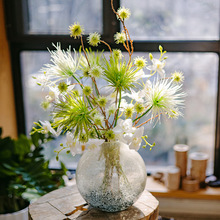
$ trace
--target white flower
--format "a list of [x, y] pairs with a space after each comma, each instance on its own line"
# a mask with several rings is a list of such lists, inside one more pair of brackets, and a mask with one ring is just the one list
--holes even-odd
[[42, 126], [42, 131], [40, 131], [44, 134], [46, 134], [50, 132], [55, 136], [58, 136], [57, 133], [52, 127], [49, 121], [43, 121], [45, 122], [41, 121], [40, 122]]
[[135, 100], [137, 102], [143, 103], [144, 99], [143, 101], [143, 96], [140, 95], [140, 92], [142, 91], [135, 92], [135, 91], [131, 89], [130, 92], [131, 93], [126, 93], [122, 95], [125, 96], [126, 96], [132, 99], [133, 100]]
[[150, 75], [148, 75], [144, 73], [143, 69], [139, 70], [135, 75], [136, 76], [134, 76], [136, 81], [139, 81], [137, 80], [144, 78], [148, 78], [152, 76]]
[[117, 32], [114, 36], [114, 41], [115, 39], [116, 44], [123, 43], [125, 42], [126, 38], [125, 32], [124, 34], [123, 32], [121, 33]]
[[161, 61], [158, 59], [152, 58], [152, 65], [146, 68], [152, 71], [155, 71], [159, 73], [161, 77], [164, 77], [165, 73], [165, 70], [163, 69], [165, 66], [166, 62], [164, 61], [165, 60]]
[[119, 119], [117, 124], [115, 128], [112, 130], [116, 133], [130, 133], [135, 131], [136, 129], [136, 128], [132, 126], [132, 120], [130, 119], [124, 119], [126, 120]]
[[129, 147], [130, 149], [134, 149], [134, 150], [138, 151], [141, 145], [143, 133], [144, 133], [144, 127], [139, 127], [141, 128], [136, 129], [134, 133], [135, 134], [130, 133], [126, 134], [125, 137], [125, 138], [128, 142], [129, 144], [130, 142]]
[[128, 19], [130, 17], [131, 13], [130, 14], [130, 9], [124, 7], [120, 7], [117, 11], [117, 12], [121, 18], [123, 20]]
[[107, 110], [108, 114], [109, 115], [113, 115], [115, 113], [116, 109], [117, 108], [113, 105], [110, 105]]
[[69, 146], [71, 154], [74, 156], [77, 154], [82, 154], [85, 149], [85, 144], [81, 143], [77, 140], [75, 140], [73, 133], [72, 133], [68, 131], [66, 135], [66, 144], [68, 148]]
[[176, 116], [179, 112], [178, 111], [178, 107], [181, 107], [183, 104], [183, 100], [182, 98], [186, 96], [184, 92], [180, 92], [182, 85], [176, 84], [172, 84], [172, 81], [164, 80], [160, 80], [155, 82], [146, 94], [145, 99], [146, 97], [146, 105], [150, 107], [152, 106], [152, 116], [154, 117], [159, 114], [159, 118], [161, 113], [168, 113], [169, 115], [173, 115], [173, 111], [175, 111]]
[[37, 84], [43, 87], [41, 88], [44, 89], [47, 85], [51, 84], [51, 82], [48, 77], [45, 73], [41, 73], [43, 74], [38, 74], [37, 76], [33, 77], [36, 81]]
[[74, 89], [75, 85], [71, 85], [70, 83], [71, 82], [67, 80], [67, 90], [64, 92], [60, 92], [59, 87], [58, 89], [58, 85], [48, 86], [48, 87], [50, 91], [49, 90], [49, 95], [48, 95], [44, 98], [47, 98], [45, 99], [51, 102], [55, 101], [56, 102], [64, 101], [67, 99], [64, 97]]
[[[126, 103], [128, 102], [124, 99], [121, 99], [121, 104], [120, 105], [121, 109], [119, 110], [124, 111], [124, 109], [128, 108], [132, 108], [135, 106], [131, 103]], [[123, 96], [125, 95], [124, 93]]]
[[57, 49], [54, 51], [49, 51], [51, 55], [51, 60], [52, 64], [48, 64], [41, 70], [44, 72], [46, 72], [46, 74], [51, 80], [55, 80], [55, 82], [71, 77], [76, 71], [78, 67], [79, 61], [79, 60], [77, 55], [75, 51], [75, 58], [72, 57], [71, 53], [71, 49], [70, 47], [67, 51], [61, 50], [61, 45], [59, 44], [58, 43], [56, 47], [53, 43], [53, 46]]

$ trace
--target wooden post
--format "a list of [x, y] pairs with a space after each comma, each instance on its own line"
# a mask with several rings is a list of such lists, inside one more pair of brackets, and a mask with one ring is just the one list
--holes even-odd
[[4, 16], [3, 4], [3, 0], [0, 0], [0, 107], [1, 105], [0, 112], [0, 126], [3, 127], [3, 136], [11, 136], [12, 138], [16, 138], [17, 136], [16, 113], [15, 108], [13, 85], [11, 67], [9, 48], [9, 47], [6, 35]]

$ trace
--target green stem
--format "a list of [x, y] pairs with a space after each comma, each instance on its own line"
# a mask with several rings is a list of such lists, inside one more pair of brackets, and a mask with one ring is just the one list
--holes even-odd
[[121, 89], [119, 92], [119, 99], [118, 104], [118, 108], [117, 112], [114, 126], [118, 125], [117, 124], [118, 116], [121, 102]]
[[133, 120], [133, 122], [134, 122], [141, 118], [145, 115], [151, 110], [153, 106], [150, 107], [150, 108], [146, 110], [143, 114]]

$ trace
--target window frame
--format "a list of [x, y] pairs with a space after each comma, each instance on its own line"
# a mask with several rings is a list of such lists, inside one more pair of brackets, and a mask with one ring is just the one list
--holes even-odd
[[[69, 35], [30, 35], [25, 33], [28, 28], [27, 23], [23, 22], [28, 20], [28, 0], [3, 0], [5, 16], [5, 23], [10, 50], [14, 89], [18, 134], [26, 133], [25, 123], [25, 116], [23, 96], [22, 81], [20, 58], [20, 53], [23, 51], [38, 50], [45, 51], [47, 48], [52, 49], [52, 42], [62, 42], [62, 47], [66, 48], [70, 45], [75, 48], [78, 49], [80, 45], [80, 40], [74, 40], [69, 37]], [[214, 166], [214, 175], [220, 178], [220, 39], [218, 40], [155, 40], [157, 41], [150, 40], [134, 41], [133, 44], [136, 52], [157, 52], [160, 44], [170, 52], [191, 52], [189, 53], [197, 52], [201, 53], [208, 52], [216, 53], [219, 57], [218, 72], [218, 82], [216, 112], [215, 143]], [[103, 30], [102, 39], [109, 43], [110, 45], [125, 51], [122, 45], [114, 45], [113, 37], [114, 33], [120, 31], [120, 24], [111, 9], [110, 1], [102, 0], [103, 8]], [[120, 0], [115, 0], [114, 3], [115, 8], [120, 7]], [[106, 45], [100, 45], [97, 49], [101, 50], [106, 49]], [[87, 47], [86, 38], [87, 36], [83, 36], [85, 45]]]

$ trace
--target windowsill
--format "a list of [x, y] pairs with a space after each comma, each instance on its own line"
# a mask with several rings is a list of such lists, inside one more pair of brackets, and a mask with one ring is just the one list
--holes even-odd
[[154, 180], [153, 178], [149, 176], [147, 179], [147, 182], [146, 189], [154, 195], [155, 197], [172, 198], [198, 199], [205, 200], [220, 200], [220, 188], [208, 187], [208, 185], [205, 189], [201, 189], [195, 192], [188, 192], [181, 190], [171, 191], [166, 188], [164, 184]]

